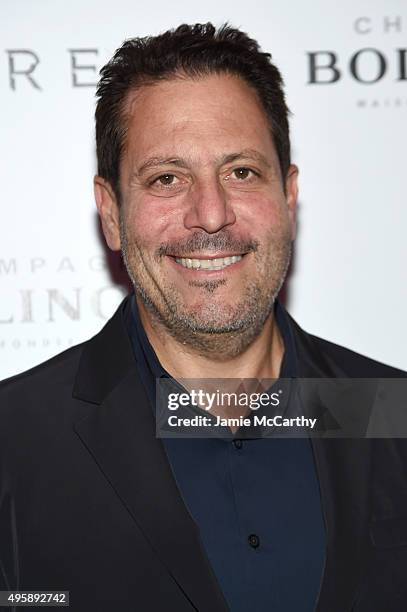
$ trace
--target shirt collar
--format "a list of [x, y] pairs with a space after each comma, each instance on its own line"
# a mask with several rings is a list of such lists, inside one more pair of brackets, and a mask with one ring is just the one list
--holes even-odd
[[[148, 371], [153, 379], [164, 377], [170, 377], [170, 374], [164, 369], [148, 339], [139, 315], [135, 294], [131, 295], [131, 307], [130, 316], [126, 317], [127, 321], [127, 328], [131, 338], [134, 352], [137, 361], [144, 371], [144, 375]], [[293, 378], [297, 376], [297, 356], [293, 333], [286, 311], [277, 299], [275, 304], [274, 311], [277, 324], [283, 339], [285, 349], [280, 372], [280, 378]]]

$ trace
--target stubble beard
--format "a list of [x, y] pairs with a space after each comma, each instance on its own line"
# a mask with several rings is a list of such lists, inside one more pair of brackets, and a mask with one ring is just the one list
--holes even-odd
[[[287, 273], [291, 257], [291, 239], [288, 227], [270, 234], [267, 253], [255, 242], [251, 244], [257, 272], [255, 279], [247, 281], [241, 299], [235, 304], [224, 304], [216, 300], [216, 290], [228, 282], [224, 279], [190, 282], [191, 289], [200, 288], [202, 295], [200, 307], [194, 310], [186, 308], [178, 289], [170, 283], [160, 285], [149, 269], [149, 261], [143, 255], [143, 250], [137, 242], [128, 238], [124, 223], [121, 218], [120, 228], [122, 257], [137, 296], [141, 299], [157, 329], [169, 334], [188, 350], [221, 361], [232, 358], [242, 353], [260, 334], [266, 321], [270, 314]], [[198, 253], [198, 244], [206, 247], [215, 241], [215, 246], [219, 248], [222, 238], [218, 236], [198, 234], [190, 240], [186, 249], [191, 252], [191, 244], [194, 244]], [[227, 231], [223, 233], [223, 245], [230, 246], [231, 240]], [[168, 245], [162, 245], [158, 251], [160, 259], [168, 250]]]

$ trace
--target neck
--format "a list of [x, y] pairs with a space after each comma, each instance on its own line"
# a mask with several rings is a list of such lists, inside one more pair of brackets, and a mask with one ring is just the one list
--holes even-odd
[[185, 378], [197, 379], [202, 378], [245, 378], [249, 379], [278, 378], [284, 351], [284, 344], [272, 311], [266, 320], [259, 334], [245, 347], [239, 353], [232, 356], [226, 356], [220, 353], [207, 355], [179, 341], [170, 334], [163, 324], [155, 319], [152, 314], [145, 306], [141, 299], [137, 295], [137, 303], [140, 318], [149, 341], [153, 348], [161, 364], [170, 375], [176, 379]]

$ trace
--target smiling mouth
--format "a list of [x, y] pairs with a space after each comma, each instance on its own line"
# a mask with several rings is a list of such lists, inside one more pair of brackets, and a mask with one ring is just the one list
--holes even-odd
[[189, 269], [206, 270], [221, 270], [241, 260], [243, 256], [241, 255], [236, 255], [227, 257], [211, 259], [183, 258], [175, 258], [176, 262], [184, 267]]

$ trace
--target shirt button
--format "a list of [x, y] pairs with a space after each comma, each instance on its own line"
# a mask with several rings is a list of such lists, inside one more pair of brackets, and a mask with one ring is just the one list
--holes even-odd
[[238, 439], [234, 439], [236, 440], [233, 440], [233, 444], [236, 449], [241, 449], [243, 445], [243, 444], [242, 440]]
[[260, 543], [259, 537], [255, 534], [252, 534], [248, 536], [248, 542], [251, 547], [255, 549], [259, 547]]

